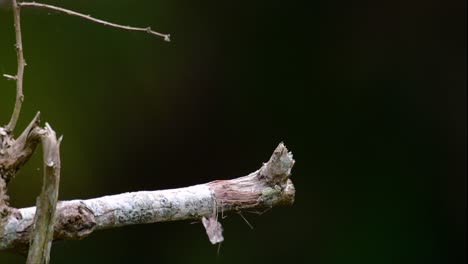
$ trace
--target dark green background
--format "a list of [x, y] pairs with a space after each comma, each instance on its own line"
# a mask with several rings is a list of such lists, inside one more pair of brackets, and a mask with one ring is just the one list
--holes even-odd
[[[297, 189], [296, 203], [292, 207], [276, 208], [262, 216], [245, 214], [256, 229], [252, 231], [237, 214], [223, 220], [225, 239], [219, 255], [209, 242], [201, 224], [178, 222], [136, 226], [94, 233], [85, 240], [56, 243], [51, 251], [53, 263], [464, 263], [466, 239], [466, 123], [466, 5], [465, 1], [451, 1], [450, 6], [433, 1], [313, 1], [307, 5], [294, 1], [186, 1], [75, 0], [47, 2], [123, 24], [146, 26], [173, 35], [171, 44], [144, 33], [122, 31], [47, 10], [26, 9], [22, 12], [24, 47], [27, 64], [25, 79], [25, 101], [17, 131], [23, 129], [37, 110], [63, 137], [60, 200], [87, 198], [130, 191], [164, 189], [241, 176], [258, 169], [280, 141], [284, 141], [297, 160], [292, 177]], [[33, 206], [41, 184], [41, 156], [39, 151], [12, 183], [9, 190], [13, 207]], [[0, 73], [15, 74], [16, 64], [11, 11], [3, 5], [0, 11]], [[0, 83], [0, 125], [8, 122], [14, 99], [14, 83], [1, 78]], [[23, 263], [25, 258], [9, 253], [0, 253], [0, 263]]]

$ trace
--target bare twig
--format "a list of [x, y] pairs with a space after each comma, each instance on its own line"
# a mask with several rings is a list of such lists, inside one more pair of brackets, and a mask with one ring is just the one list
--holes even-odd
[[158, 36], [163, 38], [165, 41], [170, 42], [170, 34], [165, 34], [154, 31], [149, 27], [144, 28], [128, 26], [121, 25], [94, 18], [89, 15], [87, 15], [70, 10], [55, 6], [40, 3], [32, 2], [21, 2], [17, 4], [21, 7], [33, 7], [44, 8], [49, 9], [67, 14], [73, 16], [77, 16], [91, 21], [97, 23], [104, 25], [126, 30], [133, 31], [139, 31], [144, 32]]
[[60, 178], [60, 152], [59, 150], [62, 137], [57, 140], [55, 132], [52, 129], [49, 124], [46, 123], [45, 132], [42, 137], [44, 168], [43, 183], [41, 193], [37, 201], [37, 209], [35, 213], [33, 229], [30, 239], [31, 241], [27, 260], [27, 264], [49, 264], [51, 246], [53, 238], [56, 208], [57, 203]]
[[[14, 25], [15, 29], [16, 41], [17, 65], [17, 73], [14, 77], [16, 81], [16, 99], [13, 112], [11, 118], [9, 122], [5, 128], [5, 130], [9, 132], [13, 131], [15, 127], [20, 114], [21, 109], [24, 98], [23, 91], [23, 86], [24, 68], [26, 64], [24, 59], [23, 50], [22, 38], [20, 18], [20, 8], [16, 0], [12, 0], [12, 7], [14, 19]], [[3, 76], [8, 77], [13, 77], [13, 76]]]
[[[237, 212], [245, 210], [269, 208], [281, 204], [291, 205], [294, 201], [295, 189], [289, 177], [294, 161], [284, 145], [280, 144], [274, 152], [270, 161], [264, 164], [262, 168], [246, 176], [230, 180], [220, 180], [184, 188], [156, 191], [145, 191], [108, 196], [86, 200], [60, 201], [57, 208], [54, 239], [59, 240], [82, 239], [94, 231], [124, 226], [128, 225], [180, 220], [211, 218], [217, 221], [217, 217], [213, 213], [213, 208], [226, 212], [230, 211]], [[36, 207], [19, 209], [19, 214], [8, 216], [5, 226], [0, 226], [0, 250], [11, 249], [22, 251], [26, 250], [28, 245], [28, 239]]]

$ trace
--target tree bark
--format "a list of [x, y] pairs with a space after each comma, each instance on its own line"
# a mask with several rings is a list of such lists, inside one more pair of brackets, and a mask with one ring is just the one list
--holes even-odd
[[[204, 217], [213, 217], [214, 214], [232, 211], [253, 210], [264, 210], [277, 205], [289, 205], [294, 202], [295, 190], [293, 183], [289, 178], [294, 162], [292, 155], [281, 142], [276, 149], [268, 162], [263, 165], [260, 169], [246, 176], [229, 180], [219, 180], [203, 184], [183, 188], [155, 191], [144, 191], [107, 196], [86, 200], [60, 201], [57, 206], [54, 240], [72, 240], [85, 238], [94, 231], [129, 225], [192, 219], [200, 220]], [[10, 214], [6, 220], [6, 224], [0, 227], [0, 250], [13, 250], [25, 252], [29, 245], [29, 239], [32, 228], [36, 207], [18, 209], [18, 214]]]

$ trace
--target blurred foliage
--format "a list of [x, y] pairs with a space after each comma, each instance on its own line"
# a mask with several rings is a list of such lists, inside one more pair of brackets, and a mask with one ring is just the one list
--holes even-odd
[[[62, 146], [62, 172], [60, 200], [86, 198], [131, 191], [181, 187], [216, 179], [237, 177], [254, 171], [266, 160], [279, 142], [284, 141], [297, 160], [292, 177], [297, 189], [296, 204], [289, 208], [275, 208], [262, 216], [245, 215], [255, 227], [254, 232], [235, 214], [223, 221], [226, 240], [217, 256], [216, 249], [208, 241], [201, 224], [182, 222], [137, 226], [98, 232], [83, 240], [56, 243], [52, 250], [52, 263], [319, 263], [448, 263], [464, 259], [466, 191], [466, 129], [464, 108], [466, 96], [466, 2], [448, 6], [432, 1], [315, 1], [306, 5], [297, 1], [170, 1], [90, 0], [50, 1], [46, 2], [125, 25], [146, 26], [173, 36], [171, 44], [144, 33], [122, 31], [46, 10], [25, 8], [22, 12], [24, 47], [27, 64], [25, 78], [25, 102], [16, 133], [26, 126], [37, 110], [64, 139]], [[39, 151], [12, 183], [9, 190], [13, 207], [33, 206], [41, 184], [41, 156]], [[14, 74], [16, 70], [12, 16], [6, 4], [0, 10], [0, 74]], [[14, 83], [1, 78], [0, 83], [0, 123], [6, 124], [13, 106]], [[1, 252], [0, 263], [24, 263], [22, 256]]]

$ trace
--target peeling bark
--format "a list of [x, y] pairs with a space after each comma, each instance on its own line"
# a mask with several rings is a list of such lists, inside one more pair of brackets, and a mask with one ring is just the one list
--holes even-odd
[[[291, 205], [294, 201], [295, 189], [289, 177], [294, 163], [291, 153], [287, 151], [286, 147], [281, 143], [276, 149], [269, 161], [258, 170], [246, 176], [230, 180], [219, 180], [199, 185], [183, 188], [155, 191], [144, 191], [107, 196], [86, 200], [76, 200], [59, 202], [57, 206], [56, 219], [54, 231], [54, 240], [69, 240], [85, 238], [93, 232], [99, 230], [129, 225], [191, 219], [200, 220], [204, 217], [213, 217], [213, 207], [219, 212], [223, 212], [270, 208], [277, 205]], [[28, 248], [29, 238], [36, 208], [31, 207], [20, 209], [18, 214], [8, 216], [4, 225], [0, 227], [0, 251], [9, 249], [23, 251]]]

